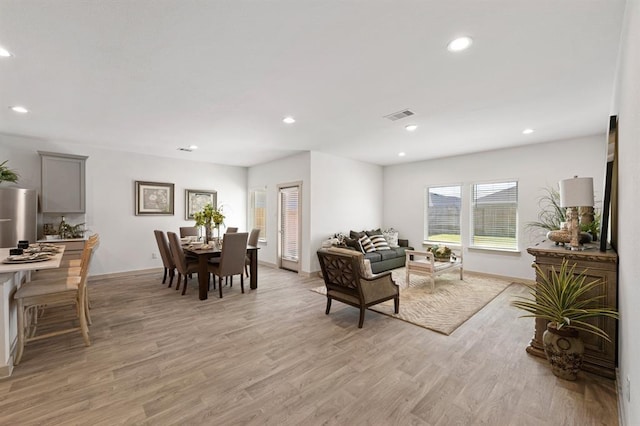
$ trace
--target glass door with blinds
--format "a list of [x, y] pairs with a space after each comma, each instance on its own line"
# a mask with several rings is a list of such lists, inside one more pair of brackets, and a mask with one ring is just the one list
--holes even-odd
[[301, 187], [298, 183], [293, 185], [279, 186], [279, 232], [280, 236], [279, 241], [279, 260], [281, 268], [299, 272], [300, 241], [301, 221]]

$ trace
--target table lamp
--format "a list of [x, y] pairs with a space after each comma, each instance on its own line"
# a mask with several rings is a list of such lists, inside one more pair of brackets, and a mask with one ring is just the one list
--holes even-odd
[[572, 178], [559, 181], [560, 203], [560, 207], [567, 207], [566, 216], [569, 226], [569, 231], [571, 236], [570, 245], [571, 250], [581, 250], [580, 237], [580, 227], [578, 217], [578, 208], [587, 206], [592, 208], [594, 203], [593, 182], [593, 178], [579, 178], [575, 176]]

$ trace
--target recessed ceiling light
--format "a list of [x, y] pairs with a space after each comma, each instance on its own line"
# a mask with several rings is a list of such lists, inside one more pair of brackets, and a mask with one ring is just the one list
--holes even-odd
[[447, 45], [447, 49], [452, 52], [456, 52], [464, 50], [468, 48], [472, 43], [472, 39], [470, 37], [464, 36], [466, 37], [460, 37], [453, 40]]
[[414, 124], [408, 124], [410, 125], [406, 125], [405, 128], [407, 131], [412, 132], [416, 130], [418, 126]]
[[191, 145], [190, 144], [189, 149], [194, 150], [198, 149], [198, 146], [196, 145]]
[[9, 57], [14, 56], [9, 51], [4, 48], [0, 46], [0, 57]]
[[522, 133], [526, 135], [529, 134], [533, 133], [534, 131], [533, 129], [529, 128], [522, 130]]
[[283, 122], [287, 124], [291, 124], [295, 123], [296, 120], [292, 117], [290, 116], [288, 116], [283, 119]]
[[399, 152], [398, 155], [399, 157], [403, 157], [407, 155], [406, 154], [405, 152]]
[[9, 108], [13, 111], [17, 113], [27, 113], [29, 112], [25, 107], [21, 106], [10, 106]]

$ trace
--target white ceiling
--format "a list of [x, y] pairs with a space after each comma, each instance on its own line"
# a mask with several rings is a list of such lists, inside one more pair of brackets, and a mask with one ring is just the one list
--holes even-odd
[[[159, 0], [0, 0], [0, 44], [16, 56], [0, 59], [0, 132], [135, 152], [248, 167], [302, 151], [313, 150], [385, 165], [601, 133], [607, 129], [625, 0], [240, 0], [227, 1]], [[455, 54], [446, 50], [447, 42], [460, 35], [469, 35], [475, 40], [470, 50]], [[417, 115], [393, 122], [382, 117], [407, 107]], [[32, 111], [20, 116], [7, 108], [11, 105], [24, 105]], [[195, 144], [201, 148], [192, 153], [179, 152], [177, 148]], [[293, 115], [298, 122], [288, 126], [281, 121], [285, 115]], [[420, 126], [413, 134], [403, 129], [410, 123]], [[529, 136], [521, 133], [527, 126], [537, 130]]]

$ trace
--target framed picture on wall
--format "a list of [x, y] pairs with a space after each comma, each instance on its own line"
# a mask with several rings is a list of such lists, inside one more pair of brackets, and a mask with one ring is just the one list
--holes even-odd
[[207, 204], [211, 204], [215, 208], [217, 205], [217, 192], [214, 190], [199, 190], [187, 189], [185, 192], [185, 220], [194, 220], [194, 213], [202, 210]]
[[141, 181], [135, 181], [135, 215], [174, 215], [174, 184], [170, 183], [151, 182]]

